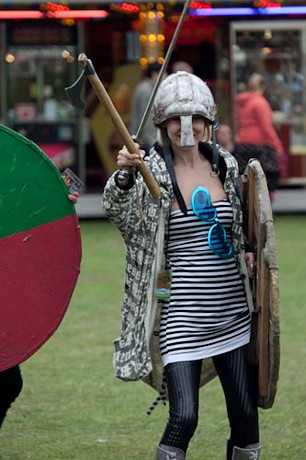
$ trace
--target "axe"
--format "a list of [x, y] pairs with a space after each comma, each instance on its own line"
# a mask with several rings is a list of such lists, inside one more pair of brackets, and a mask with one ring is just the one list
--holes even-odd
[[[138, 151], [134, 142], [120, 116], [112, 102], [104, 86], [96, 73], [91, 60], [87, 58], [86, 54], [81, 53], [78, 58], [78, 62], [82, 65], [83, 71], [75, 83], [69, 87], [65, 88], [67, 96], [72, 104], [79, 109], [83, 109], [85, 105], [80, 96], [84, 84], [87, 77], [100, 102], [104, 104], [109, 113], [114, 125], [117, 129], [122, 137], [125, 145], [130, 152], [138, 154]], [[143, 161], [138, 168], [153, 198], [158, 198], [160, 195], [160, 189], [155, 179], [145, 165]]]

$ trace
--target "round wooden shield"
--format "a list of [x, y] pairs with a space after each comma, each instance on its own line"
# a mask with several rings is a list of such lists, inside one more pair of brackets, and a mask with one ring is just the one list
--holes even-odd
[[81, 242], [79, 224], [73, 203], [68, 199], [68, 189], [56, 167], [37, 145], [10, 129], [0, 125], [0, 303], [0, 371], [21, 363], [31, 356], [51, 337], [62, 321], [75, 287], [80, 269], [81, 257]]
[[255, 308], [252, 320], [252, 335], [250, 347], [250, 359], [258, 366], [259, 386], [259, 396], [258, 405], [262, 408], [267, 409], [272, 407], [274, 403], [279, 375], [280, 359], [280, 336], [279, 313], [279, 288], [278, 265], [272, 209], [265, 176], [260, 163], [257, 159], [251, 159], [245, 171], [243, 183], [243, 198], [246, 220], [248, 224], [248, 236], [250, 245], [256, 256], [256, 279], [253, 286], [254, 290], [254, 302]]

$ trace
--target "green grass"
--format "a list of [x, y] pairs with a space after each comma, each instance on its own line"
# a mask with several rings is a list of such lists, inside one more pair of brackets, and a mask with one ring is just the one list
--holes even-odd
[[[83, 246], [83, 257], [81, 273], [71, 304], [61, 325], [54, 335], [35, 355], [22, 365], [24, 388], [21, 395], [11, 409], [0, 433], [0, 459], [6, 460], [151, 460], [167, 419], [167, 408], [163, 406], [157, 407], [150, 417], [146, 417], [146, 410], [155, 398], [156, 393], [142, 382], [124, 383], [115, 378], [112, 365], [113, 341], [119, 333], [121, 304], [123, 291], [123, 279], [124, 247], [117, 230], [106, 221], [81, 222]], [[305, 293], [306, 216], [277, 216], [275, 224], [280, 272], [281, 314], [281, 365], [280, 378], [275, 404], [271, 410], [260, 410], [261, 439], [263, 448], [261, 460], [306, 460], [306, 399], [305, 382], [306, 378], [305, 323], [306, 306]], [[188, 460], [224, 460], [228, 429], [222, 392], [216, 378], [201, 390], [200, 420], [198, 429], [190, 445]]]

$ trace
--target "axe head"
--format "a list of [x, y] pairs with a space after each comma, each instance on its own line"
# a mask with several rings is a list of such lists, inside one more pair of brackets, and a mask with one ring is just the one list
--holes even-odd
[[80, 109], [84, 109], [85, 105], [84, 101], [81, 98], [81, 94], [85, 81], [87, 77], [87, 73], [85, 68], [79, 77], [74, 84], [70, 86], [65, 88], [65, 91], [68, 98], [72, 105]]

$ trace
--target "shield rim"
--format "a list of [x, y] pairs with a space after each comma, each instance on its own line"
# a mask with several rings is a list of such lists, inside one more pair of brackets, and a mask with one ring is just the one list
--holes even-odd
[[253, 363], [258, 367], [258, 406], [264, 409], [268, 409], [272, 407], [275, 401], [279, 377], [280, 359], [280, 335], [279, 312], [279, 273], [272, 207], [265, 175], [259, 160], [254, 158], [249, 160], [243, 178], [242, 194], [245, 217], [248, 224], [248, 236], [250, 247], [255, 253], [257, 268], [256, 279], [254, 285], [254, 306], [252, 339], [251, 346]]

